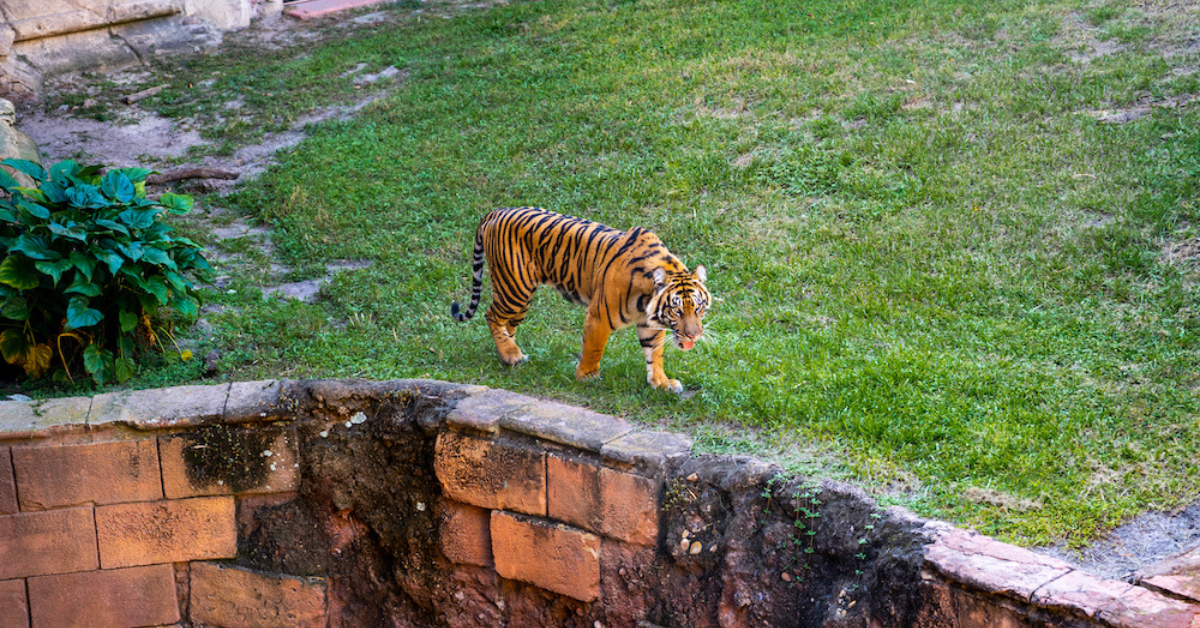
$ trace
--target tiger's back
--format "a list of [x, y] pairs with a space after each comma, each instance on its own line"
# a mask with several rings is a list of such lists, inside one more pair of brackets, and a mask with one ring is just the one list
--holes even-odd
[[[534, 292], [542, 283], [554, 286], [566, 299], [589, 307], [585, 321], [583, 354], [576, 374], [581, 380], [595, 376], [610, 333], [636, 323], [647, 358], [648, 378], [653, 386], [682, 390], [677, 381], [666, 378], [661, 365], [664, 331], [674, 331], [677, 346], [689, 349], [704, 331], [699, 321], [709, 302], [703, 266], [691, 274], [654, 234], [639, 227], [623, 232], [595, 222], [531, 207], [496, 209], [483, 218], [476, 232], [473, 262], [472, 300], [465, 313], [453, 302], [450, 310], [455, 320], [466, 321], [475, 313], [480, 299], [484, 261], [491, 267], [493, 302], [485, 315], [503, 362], [515, 364], [527, 359], [512, 339], [517, 327], [524, 319]], [[685, 295], [691, 307], [656, 307], [681, 302], [679, 294]]]

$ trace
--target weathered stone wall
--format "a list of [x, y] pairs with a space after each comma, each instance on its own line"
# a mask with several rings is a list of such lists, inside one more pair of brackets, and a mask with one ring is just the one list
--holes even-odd
[[118, 393], [31, 403], [0, 401], [0, 628], [187, 626], [255, 627], [506, 626], [627, 627], [993, 627], [1200, 627], [1200, 605], [1133, 584], [1098, 580], [1062, 562], [896, 509], [883, 510], [854, 486], [785, 476], [779, 467], [750, 457], [696, 456], [680, 435], [642, 430], [618, 418], [497, 390], [427, 381], [374, 383], [332, 380], [255, 382]]
[[247, 27], [252, 18], [281, 10], [281, 0], [4, 0], [0, 5], [0, 97], [18, 100], [37, 96], [44, 78], [69, 71], [126, 65], [142, 61], [153, 55], [174, 50], [190, 50], [219, 43], [220, 32]]

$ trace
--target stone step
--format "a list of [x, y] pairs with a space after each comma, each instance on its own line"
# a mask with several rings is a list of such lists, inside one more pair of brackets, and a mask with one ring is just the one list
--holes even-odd
[[1134, 573], [1135, 582], [1147, 588], [1159, 591], [1165, 595], [1179, 599], [1196, 602], [1200, 602], [1200, 545], [1196, 545], [1161, 561]]
[[299, 19], [305, 20], [348, 9], [361, 7], [384, 2], [390, 0], [302, 0], [301, 2], [289, 3], [283, 14]]

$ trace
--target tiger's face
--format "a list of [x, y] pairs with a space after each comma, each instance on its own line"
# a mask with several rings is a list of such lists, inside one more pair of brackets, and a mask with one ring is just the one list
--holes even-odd
[[655, 283], [655, 293], [647, 307], [647, 322], [650, 327], [673, 332], [672, 341], [678, 348], [686, 350], [691, 349], [702, 336], [704, 331], [702, 319], [708, 308], [710, 301], [710, 295], [704, 284], [706, 277], [706, 269], [698, 265], [692, 273], [682, 273], [668, 276], [663, 268], [656, 268], [653, 275]]

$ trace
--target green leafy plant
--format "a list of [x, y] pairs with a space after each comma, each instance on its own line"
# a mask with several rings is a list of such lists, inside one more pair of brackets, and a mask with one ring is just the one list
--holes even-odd
[[135, 354], [141, 348], [154, 345], [165, 351], [160, 335], [165, 329], [152, 323], [163, 308], [191, 317], [197, 314], [198, 302], [190, 276], [203, 277], [210, 269], [197, 243], [177, 235], [161, 220], [166, 213], [183, 214], [192, 208], [192, 198], [168, 192], [155, 201], [145, 196], [144, 181], [150, 170], [138, 168], [113, 169], [103, 173], [101, 166], [82, 167], [67, 159], [46, 169], [33, 162], [11, 159], [0, 162], [32, 180], [37, 187], [25, 187], [6, 171], [0, 168], [0, 352], [6, 362], [22, 367], [32, 379], [46, 374], [57, 356], [69, 378], [78, 360], [97, 383], [128, 380], [136, 370]]

